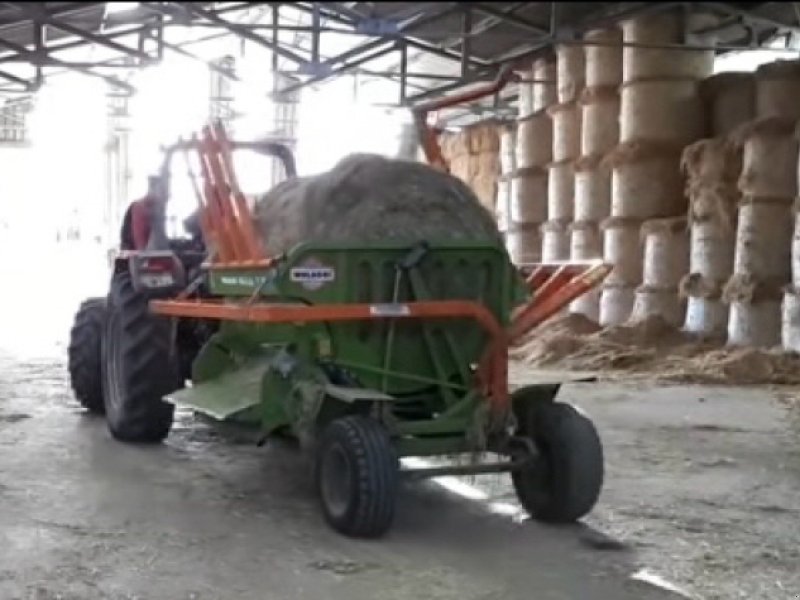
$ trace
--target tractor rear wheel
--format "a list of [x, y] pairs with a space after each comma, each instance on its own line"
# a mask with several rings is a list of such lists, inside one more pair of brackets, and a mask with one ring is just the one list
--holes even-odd
[[576, 521], [591, 511], [598, 499], [602, 488], [604, 473], [603, 448], [592, 421], [568, 404], [547, 401], [533, 403], [525, 413], [526, 419], [520, 425], [519, 434], [530, 437], [538, 453], [530, 465], [512, 473], [512, 480], [517, 495], [524, 508], [534, 519], [552, 523], [567, 523]]
[[324, 430], [317, 448], [315, 471], [315, 480], [325, 518], [334, 529], [346, 535], [356, 537], [379, 537], [389, 529], [394, 517], [399, 470], [398, 460], [393, 445], [385, 428], [375, 420], [364, 416], [350, 416], [333, 420]]
[[71, 386], [79, 403], [92, 414], [104, 414], [104, 408], [101, 370], [102, 350], [102, 339], [107, 313], [106, 298], [91, 298], [83, 302], [75, 316], [70, 334], [68, 350], [68, 368]]
[[147, 296], [135, 290], [129, 272], [116, 273], [112, 281], [106, 332], [104, 341], [103, 380], [107, 423], [112, 434], [116, 439], [129, 442], [160, 442], [167, 436], [172, 424], [174, 407], [161, 399], [167, 394], [181, 387], [181, 380], [171, 352], [171, 329], [169, 320], [157, 317], [149, 313]]

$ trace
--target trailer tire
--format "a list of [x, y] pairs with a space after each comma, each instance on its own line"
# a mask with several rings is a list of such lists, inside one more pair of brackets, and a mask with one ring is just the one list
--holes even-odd
[[512, 472], [512, 480], [517, 495], [524, 508], [534, 519], [550, 523], [568, 523], [576, 521], [591, 511], [598, 499], [602, 488], [604, 476], [604, 462], [602, 445], [592, 421], [568, 404], [547, 401], [532, 403], [526, 412], [526, 420], [521, 425], [519, 433], [532, 439], [538, 453], [531, 466]]
[[71, 330], [68, 351], [68, 368], [70, 383], [76, 398], [83, 408], [94, 414], [103, 414], [105, 410], [103, 396], [102, 373], [102, 340], [107, 313], [107, 302], [105, 298], [91, 298], [82, 302], [75, 316]]
[[324, 430], [317, 446], [315, 465], [315, 481], [325, 520], [336, 530], [351, 537], [380, 537], [390, 528], [394, 516], [399, 475], [399, 465], [396, 453], [387, 431], [379, 422], [364, 416], [350, 416], [333, 420]]
[[114, 275], [111, 287], [108, 317], [103, 352], [103, 380], [106, 415], [109, 430], [116, 439], [127, 442], [160, 442], [167, 436], [172, 424], [174, 407], [162, 400], [165, 395], [181, 387], [181, 381], [175, 361], [171, 354], [171, 329], [169, 320], [157, 317], [149, 313], [147, 296], [135, 290], [130, 274], [125, 270]]

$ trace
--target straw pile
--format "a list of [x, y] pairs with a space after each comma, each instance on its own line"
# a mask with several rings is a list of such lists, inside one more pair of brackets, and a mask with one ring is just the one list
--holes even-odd
[[532, 366], [583, 371], [598, 371], [607, 377], [641, 377], [663, 381], [737, 385], [758, 384], [800, 385], [800, 355], [773, 350], [724, 348], [720, 339], [698, 337], [679, 331], [658, 317], [652, 317], [635, 325], [622, 325], [601, 330], [596, 324], [581, 315], [573, 314], [557, 319], [552, 319], [530, 333], [525, 341], [512, 351], [512, 357]]
[[376, 155], [356, 154], [344, 158], [330, 171], [314, 176], [285, 181], [256, 201], [255, 217], [268, 253], [280, 254], [305, 241], [361, 243], [394, 240], [451, 239], [501, 241], [493, 218], [467, 186], [457, 179], [420, 163], [389, 159]]

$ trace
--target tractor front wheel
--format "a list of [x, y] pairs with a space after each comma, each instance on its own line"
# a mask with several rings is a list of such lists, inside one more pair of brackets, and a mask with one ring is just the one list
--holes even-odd
[[149, 314], [147, 296], [135, 290], [129, 272], [116, 273], [112, 281], [106, 332], [104, 339], [103, 381], [106, 416], [109, 428], [114, 438], [128, 442], [160, 442], [167, 436], [172, 424], [174, 407], [162, 400], [165, 395], [181, 387], [181, 380], [171, 350], [171, 329], [169, 320]]
[[548, 401], [533, 403], [525, 413], [525, 419], [520, 425], [519, 435], [530, 437], [538, 453], [529, 465], [512, 473], [512, 480], [517, 495], [522, 505], [533, 518], [544, 522], [557, 523], [567, 523], [576, 521], [591, 511], [600, 495], [604, 476], [604, 463], [602, 445], [592, 421], [568, 404]]
[[399, 474], [399, 464], [393, 445], [385, 428], [375, 420], [364, 416], [350, 416], [333, 420], [324, 430], [318, 444], [315, 465], [315, 481], [325, 518], [334, 529], [346, 535], [356, 537], [379, 537], [389, 529], [394, 515]]
[[68, 350], [68, 368], [71, 386], [79, 403], [92, 414], [103, 414], [104, 410], [101, 370], [102, 350], [102, 339], [107, 313], [106, 298], [92, 298], [83, 302], [75, 316], [70, 335]]

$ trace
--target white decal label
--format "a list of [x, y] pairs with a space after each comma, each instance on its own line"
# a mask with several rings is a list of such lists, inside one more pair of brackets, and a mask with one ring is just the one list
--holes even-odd
[[375, 316], [390, 317], [401, 317], [410, 315], [410, 310], [408, 306], [404, 304], [376, 304], [370, 306], [370, 313]]
[[290, 273], [290, 280], [294, 283], [299, 283], [304, 289], [311, 290], [317, 290], [321, 288], [326, 284], [335, 281], [336, 272], [334, 268], [326, 266], [315, 259], [309, 259], [300, 265], [291, 268]]

